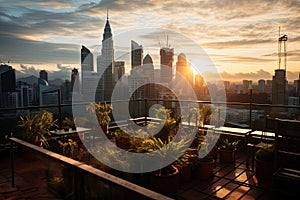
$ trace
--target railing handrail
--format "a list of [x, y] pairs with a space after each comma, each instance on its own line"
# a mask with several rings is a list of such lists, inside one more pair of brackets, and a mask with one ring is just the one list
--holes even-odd
[[132, 192], [148, 198], [153, 199], [171, 200], [172, 198], [166, 196], [156, 192], [140, 186], [115, 176], [107, 173], [101, 170], [95, 168], [91, 166], [72, 159], [56, 153], [39, 147], [35, 145], [31, 144], [27, 142], [14, 137], [9, 138], [13, 142], [31, 149], [51, 158], [78, 169], [103, 180], [110, 182], [119, 186]]
[[[201, 101], [187, 100], [183, 100], [183, 102], [197, 103], [200, 104], [208, 104], [227, 105], [238, 105], [249, 106], [251, 103], [253, 107], [254, 106], [262, 106], [273, 107], [292, 108], [296, 108], [300, 109], [300, 106], [296, 105], [292, 105], [274, 104], [265, 104], [246, 102], [247, 103], [241, 102], [232, 102], [212, 101]], [[48, 104], [50, 105], [33, 106], [21, 107], [1, 108], [0, 109], [0, 113], [1, 111], [18, 110], [29, 110], [33, 109], [52, 108], [56, 108], [60, 105], [56, 104]], [[178, 100], [164, 99], [143, 99], [131, 100], [127, 99], [129, 100], [118, 100], [111, 102], [105, 102], [108, 103], [127, 102], [132, 101], [132, 102], [137, 101], [146, 101], [144, 100], [151, 101], [156, 101], [171, 102], [175, 102]], [[76, 105], [87, 105], [91, 102], [79, 102], [81, 103], [75, 102], [77, 103], [65, 104], [61, 104], [61, 107], [71, 106]]]

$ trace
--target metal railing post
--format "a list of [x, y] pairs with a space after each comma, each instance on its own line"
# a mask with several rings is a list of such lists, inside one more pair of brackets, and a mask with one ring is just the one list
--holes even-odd
[[249, 122], [249, 128], [252, 129], [252, 89], [250, 89], [250, 99], [249, 110], [250, 114], [249, 112], [249, 119], [250, 117]]
[[14, 152], [13, 145], [13, 141], [11, 141], [10, 150], [11, 164], [11, 177], [12, 181], [11, 179], [12, 183], [12, 187], [15, 187], [15, 183], [14, 170]]
[[62, 128], [62, 117], [61, 102], [61, 90], [59, 89], [57, 89], [58, 95], [58, 107], [59, 121], [59, 127]]
[[145, 97], [144, 102], [144, 116], [145, 126], [147, 122], [147, 100]]

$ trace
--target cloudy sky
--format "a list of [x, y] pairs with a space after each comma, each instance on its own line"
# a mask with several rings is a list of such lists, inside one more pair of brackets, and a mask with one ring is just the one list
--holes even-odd
[[[133, 38], [145, 47], [145, 53], [150, 53], [156, 63], [159, 63], [158, 51], [159, 47], [166, 45], [166, 33], [171, 30], [189, 39], [188, 42], [169, 35], [169, 44], [174, 47], [177, 55], [183, 50], [188, 59], [200, 53], [189, 48], [189, 42], [192, 41], [207, 53], [225, 80], [239, 81], [243, 79], [270, 79], [278, 65], [277, 51], [278, 29], [280, 25], [282, 33], [288, 35], [287, 51], [288, 59], [288, 78], [290, 82], [298, 77], [300, 69], [300, 1], [278, 0], [263, 1], [259, 0], [180, 0], [142, 0], [67, 0], [51, 1], [36, 0], [32, 1], [26, 0], [0, 0], [0, 60], [6, 63], [9, 59], [11, 64], [23, 74], [35, 73], [40, 69], [53, 70], [52, 76], [69, 76], [66, 72], [73, 67], [79, 67], [80, 61], [80, 49], [82, 44], [94, 51], [100, 51], [103, 30], [106, 18], [106, 9], [109, 9], [110, 22], [114, 36], [119, 36], [123, 42], [115, 42], [116, 52], [121, 52], [130, 46], [130, 37], [123, 32], [152, 27], [162, 31], [150, 32]], [[176, 48], [185, 45], [185, 49]]]

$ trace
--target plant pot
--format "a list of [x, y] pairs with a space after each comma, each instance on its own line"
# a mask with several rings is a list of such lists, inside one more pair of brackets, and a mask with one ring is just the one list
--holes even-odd
[[213, 158], [215, 160], [217, 160], [218, 156], [218, 151], [219, 153], [218, 148], [217, 146], [214, 146], [210, 152], [209, 151], [208, 157]]
[[255, 175], [258, 180], [270, 180], [274, 171], [273, 168], [273, 162], [271, 161], [266, 161], [258, 159], [255, 156]]
[[150, 184], [153, 189], [158, 192], [169, 196], [174, 197], [176, 194], [179, 187], [179, 171], [177, 167], [173, 166], [172, 167], [174, 172], [173, 173], [168, 175], [164, 175], [160, 176], [159, 174], [155, 173], [151, 173], [150, 180]]
[[101, 124], [100, 126], [104, 133], [107, 134], [108, 132], [108, 125], [106, 124]]
[[184, 165], [179, 168], [180, 169], [179, 172], [180, 182], [185, 182], [190, 181], [191, 177], [191, 165]]
[[213, 175], [214, 163], [215, 163], [214, 159], [204, 159], [206, 160], [198, 161], [199, 162], [195, 168], [195, 174], [198, 179], [203, 180], [208, 180], [212, 179], [214, 174]]
[[125, 150], [129, 150], [131, 146], [129, 139], [130, 138], [116, 138], [116, 143], [117, 147], [118, 147]]
[[235, 163], [235, 155], [236, 149], [231, 150], [219, 149], [220, 155], [220, 162], [225, 163]]

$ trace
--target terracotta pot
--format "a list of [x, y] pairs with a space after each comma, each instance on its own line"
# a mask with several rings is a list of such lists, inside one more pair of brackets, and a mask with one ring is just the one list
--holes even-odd
[[129, 139], [130, 138], [120, 138], [116, 139], [116, 144], [118, 147], [123, 149], [126, 150], [130, 149], [131, 145]]
[[150, 179], [150, 184], [153, 189], [158, 192], [169, 196], [176, 196], [177, 191], [179, 187], [179, 171], [177, 167], [173, 166], [171, 167], [175, 170], [174, 171], [173, 173], [168, 175], [169, 176], [160, 176], [159, 174], [153, 173], [151, 174]]
[[236, 149], [232, 150], [229, 150], [219, 149], [220, 155], [220, 162], [225, 163], [235, 163], [235, 155]]
[[203, 180], [208, 180], [213, 178], [213, 174], [214, 164], [215, 163], [214, 159], [207, 159], [209, 160], [201, 161], [200, 162], [197, 166], [195, 170], [196, 176], [198, 179]]
[[180, 182], [186, 182], [190, 180], [191, 178], [191, 165], [183, 165], [185, 166], [181, 166], [179, 169], [179, 172]]
[[103, 125], [102, 123], [100, 126], [104, 133], [107, 134], [108, 132], [108, 125], [106, 124]]
[[273, 166], [273, 162], [271, 161], [266, 161], [258, 159], [255, 156], [255, 175], [257, 179], [262, 180], [270, 180], [274, 171]]

